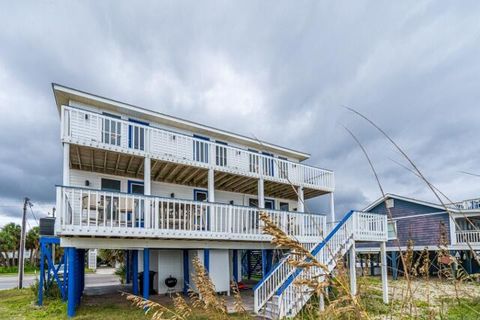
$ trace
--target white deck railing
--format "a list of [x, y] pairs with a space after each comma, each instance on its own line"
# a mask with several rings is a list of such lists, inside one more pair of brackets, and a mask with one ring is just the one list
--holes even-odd
[[480, 231], [478, 230], [456, 230], [456, 242], [459, 243], [471, 243], [469, 244], [476, 243], [480, 243]]
[[459, 202], [454, 203], [450, 205], [451, 207], [462, 210], [471, 210], [480, 209], [480, 198], [475, 198], [477, 199], [472, 199], [466, 200]]
[[325, 215], [311, 214], [272, 210], [262, 210], [250, 207], [175, 199], [95, 190], [82, 188], [57, 186], [57, 206], [59, 210], [59, 220], [57, 224], [57, 234], [120, 237], [144, 237], [167, 238], [236, 240], [257, 241], [271, 241], [271, 236], [262, 233], [261, 222], [259, 218], [260, 212], [264, 212], [288, 234], [297, 238], [303, 242], [316, 242], [323, 234]]
[[113, 151], [151, 157], [156, 159], [195, 166], [210, 168], [220, 171], [254, 177], [262, 177], [267, 180], [286, 183], [328, 191], [334, 191], [334, 175], [332, 171], [321, 169], [290, 161], [280, 159], [250, 151], [197, 138], [191, 136], [120, 119], [72, 107], [63, 106], [62, 125], [62, 139], [66, 142], [95, 147]]
[[[335, 266], [338, 255], [343, 255], [349, 248], [353, 240], [362, 241], [387, 241], [387, 219], [386, 215], [362, 212], [350, 211], [340, 222], [330, 223], [327, 224], [327, 231], [324, 239], [320, 239], [316, 245], [309, 249], [319, 262], [328, 267], [328, 272], [332, 271]], [[281, 317], [286, 316], [295, 308], [293, 317], [303, 306], [310, 297], [309, 292], [306, 288], [293, 284], [294, 280], [301, 272], [303, 278], [312, 278], [325, 273], [325, 270], [319, 268], [313, 267], [307, 270], [301, 270], [292, 266], [288, 261], [288, 256], [283, 259], [258, 283], [254, 289], [254, 309], [256, 313], [276, 294], [281, 291], [276, 300], [278, 303], [278, 313]]]

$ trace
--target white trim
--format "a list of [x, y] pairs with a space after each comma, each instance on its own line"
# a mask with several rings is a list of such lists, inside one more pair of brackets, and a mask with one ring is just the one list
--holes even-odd
[[[386, 195], [385, 193], [385, 199], [387, 199], [391, 198], [400, 200], [408, 202], [414, 203], [425, 206], [436, 208], [443, 210], [446, 210], [443, 206], [436, 204], [420, 200], [405, 197], [394, 194], [387, 193]], [[384, 198], [380, 197], [361, 211], [368, 211], [372, 209], [381, 203], [384, 202]], [[452, 211], [457, 211], [456, 209], [452, 209]]]
[[[376, 253], [380, 252], [380, 247], [363, 247], [357, 246], [357, 253]], [[426, 249], [429, 251], [438, 251], [440, 247], [436, 246], [413, 246], [412, 249], [414, 251], [422, 251]], [[447, 246], [447, 250], [470, 250], [467, 244], [458, 244], [452, 245]], [[400, 247], [396, 246], [391, 246], [386, 248], [386, 252], [394, 252], [392, 251], [398, 252]], [[473, 250], [480, 250], [480, 244], [472, 244]], [[402, 251], [406, 251], [408, 248], [405, 246], [401, 246], [400, 249]]]
[[273, 249], [276, 247], [268, 242], [244, 242], [222, 241], [206, 241], [186, 240], [138, 239], [124, 239], [102, 238], [72, 237], [60, 237], [60, 245], [63, 247], [73, 247], [89, 249], [101, 248], [104, 249], [140, 249], [147, 248], [170, 249], [199, 249], [203, 248], [216, 249]]
[[442, 212], [437, 212], [421, 214], [405, 216], [396, 218], [388, 219], [390, 221], [396, 221], [401, 220], [418, 217], [432, 216], [444, 214], [449, 214], [445, 211], [440, 211]]

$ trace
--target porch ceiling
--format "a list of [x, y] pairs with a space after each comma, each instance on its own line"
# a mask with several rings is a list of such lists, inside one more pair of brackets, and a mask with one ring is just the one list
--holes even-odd
[[[75, 169], [134, 178], [143, 179], [144, 164], [143, 157], [77, 145], [71, 145], [70, 152], [70, 168]], [[163, 182], [203, 188], [207, 188], [208, 174], [208, 169], [152, 159], [151, 168], [151, 177], [152, 181]], [[219, 190], [244, 193], [248, 194], [257, 195], [257, 179], [224, 172], [215, 171], [215, 189]], [[264, 181], [264, 192], [266, 197], [271, 197], [296, 200], [297, 196], [295, 190], [291, 185], [269, 181]], [[326, 193], [321, 191], [307, 188], [304, 188], [304, 196], [306, 200]]]

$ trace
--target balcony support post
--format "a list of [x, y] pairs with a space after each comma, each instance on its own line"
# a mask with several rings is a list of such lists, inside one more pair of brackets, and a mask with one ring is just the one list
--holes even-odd
[[189, 266], [189, 252], [187, 249], [183, 249], [183, 269], [184, 281], [183, 292], [186, 296], [188, 294], [190, 277]]
[[330, 222], [334, 222], [336, 219], [335, 220], [335, 215], [334, 198], [334, 192], [332, 192], [329, 194], [330, 198]]
[[[144, 194], [147, 195], [151, 195], [151, 160], [149, 157], [145, 157], [144, 160]], [[151, 227], [151, 218], [152, 208], [150, 199], [145, 200], [144, 217], [144, 227], [148, 229], [152, 228]]]
[[132, 250], [132, 290], [134, 295], [138, 295], [138, 251], [136, 250]]
[[68, 143], [63, 143], [63, 185], [65, 186], [69, 186], [70, 172], [70, 144]]
[[381, 277], [382, 281], [383, 301], [386, 304], [390, 303], [389, 302], [388, 289], [387, 268], [386, 244], [386, 243], [387, 242], [381, 242], [380, 248], [381, 254]]
[[214, 174], [214, 170], [213, 168], [209, 168], [208, 173], [208, 202], [215, 202], [215, 189]]
[[150, 287], [149, 289], [150, 265], [150, 253], [149, 248], [144, 248], [143, 253], [143, 265], [144, 263], [143, 270], [143, 298], [145, 299], [149, 299]]
[[237, 249], [233, 249], [232, 252], [233, 274], [233, 279], [235, 283], [238, 283], [239, 281], [239, 275], [238, 260], [239, 262], [238, 255], [238, 251]]
[[300, 212], [304, 212], [304, 192], [303, 187], [299, 186], [297, 189], [298, 198], [297, 211]]
[[261, 177], [258, 181], [258, 208], [263, 209], [265, 208], [264, 189], [264, 179], [262, 178]]

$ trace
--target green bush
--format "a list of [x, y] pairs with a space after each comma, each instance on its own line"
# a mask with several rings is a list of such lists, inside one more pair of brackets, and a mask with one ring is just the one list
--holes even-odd
[[[60, 289], [57, 284], [56, 281], [52, 281], [49, 286], [44, 285], [44, 298], [54, 299], [58, 299], [61, 298], [61, 293]], [[35, 279], [35, 281], [30, 287], [31, 290], [34, 295], [36, 301], [38, 298], [38, 290], [40, 283], [38, 279]]]

